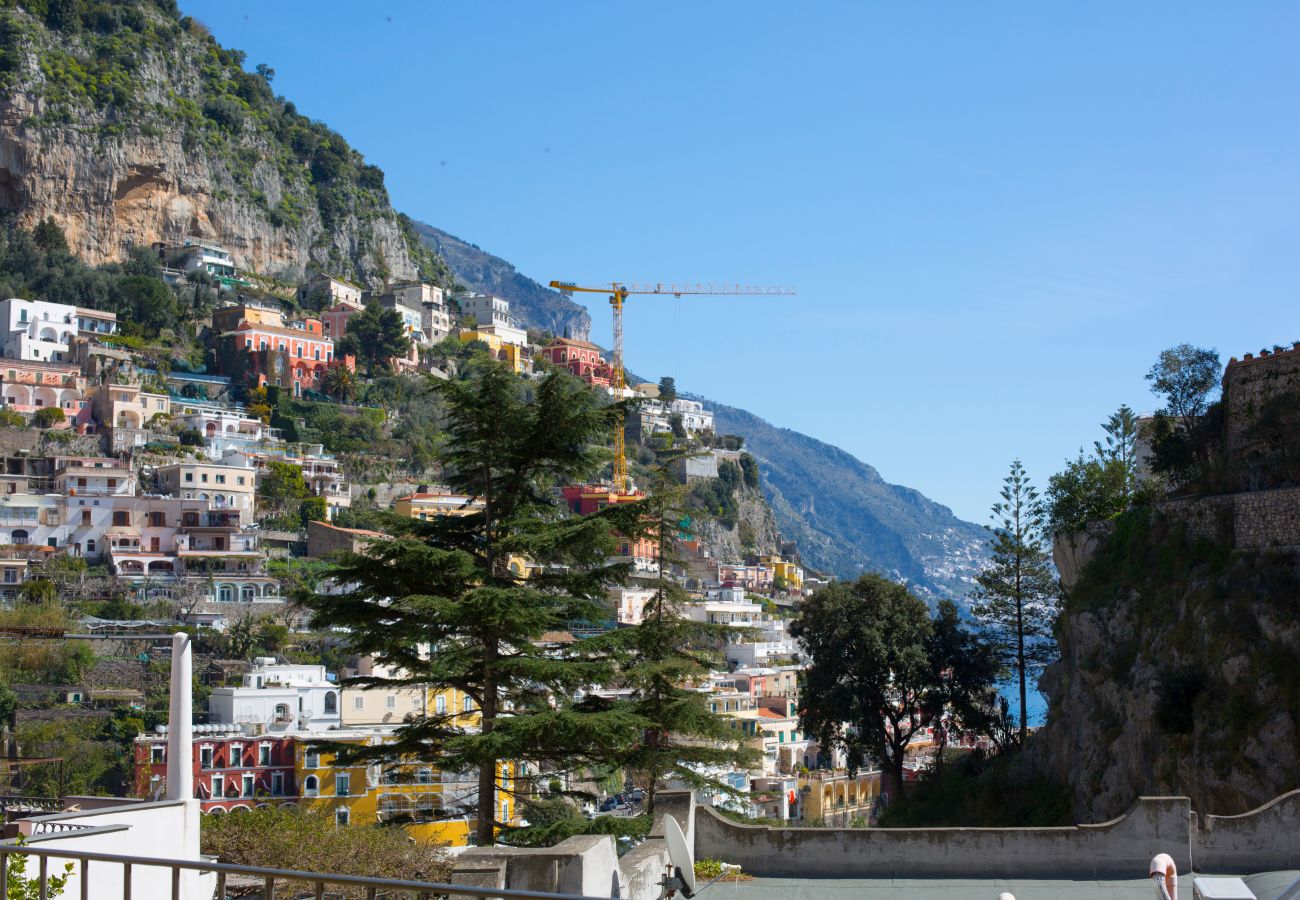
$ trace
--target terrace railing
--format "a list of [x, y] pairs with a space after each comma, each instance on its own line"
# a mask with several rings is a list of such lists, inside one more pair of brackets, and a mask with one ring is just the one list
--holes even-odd
[[[337, 874], [236, 865], [207, 860], [179, 860], [72, 850], [65, 847], [42, 848], [35, 845], [0, 844], [0, 885], [7, 884], [11, 856], [25, 856], [37, 862], [38, 872], [25, 876], [38, 886], [39, 898], [47, 897], [50, 878], [62, 874], [65, 862], [72, 861], [77, 872], [81, 898], [90, 897], [93, 883], [95, 897], [118, 896], [124, 900], [132, 900], [132, 880], [136, 872], [143, 869], [166, 869], [170, 874], [170, 898], [178, 900], [182, 897], [182, 873], [191, 872], [216, 876], [214, 897], [223, 900], [228, 896], [226, 883], [261, 884], [261, 900], [293, 900], [310, 897], [322, 899], [363, 894], [369, 900], [432, 900], [445, 897], [496, 898], [503, 900], [603, 900], [582, 895]], [[104, 882], [105, 875], [98, 875], [106, 864], [120, 868], [120, 894]]]

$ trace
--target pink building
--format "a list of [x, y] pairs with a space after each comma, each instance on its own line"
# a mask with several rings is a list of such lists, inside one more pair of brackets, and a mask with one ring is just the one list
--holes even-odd
[[41, 409], [52, 407], [62, 409], [67, 421], [58, 427], [76, 427], [80, 429], [92, 421], [92, 405], [85, 395], [86, 382], [77, 365], [6, 359], [0, 365], [0, 385], [2, 389], [4, 405], [8, 408], [29, 415]]

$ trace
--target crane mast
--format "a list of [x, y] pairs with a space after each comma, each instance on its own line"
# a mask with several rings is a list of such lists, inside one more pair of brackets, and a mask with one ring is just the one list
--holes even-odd
[[[609, 287], [579, 286], [574, 283], [552, 280], [548, 285], [570, 297], [574, 292], [587, 293], [608, 293], [613, 317], [613, 344], [611, 366], [611, 390], [618, 399], [623, 399], [626, 383], [624, 364], [624, 306], [629, 295], [669, 295], [679, 299], [685, 295], [697, 296], [718, 295], [791, 295], [795, 293], [792, 289], [780, 287], [757, 287], [740, 285], [682, 284], [626, 284], [612, 281]], [[620, 417], [614, 440], [613, 485], [616, 491], [626, 494], [629, 490], [625, 441], [625, 424]]]

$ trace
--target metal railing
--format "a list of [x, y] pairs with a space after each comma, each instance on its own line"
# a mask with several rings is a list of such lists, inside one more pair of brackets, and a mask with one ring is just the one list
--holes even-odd
[[[367, 900], [432, 900], [449, 896], [517, 900], [608, 900], [583, 895], [324, 873], [238, 865], [206, 860], [177, 860], [71, 850], [66, 848], [43, 848], [31, 845], [0, 844], [0, 885], [8, 884], [9, 856], [35, 857], [40, 871], [32, 877], [39, 886], [39, 896], [44, 900], [53, 871], [61, 873], [63, 861], [77, 861], [81, 898], [90, 897], [92, 863], [103, 863], [121, 866], [121, 899], [131, 900], [133, 873], [140, 868], [161, 868], [170, 871], [171, 900], [180, 900], [182, 893], [182, 872], [216, 875], [215, 899], [227, 900], [227, 881], [234, 876], [262, 884], [262, 900], [310, 897], [322, 900], [341, 890], [364, 888]], [[104, 896], [102, 876], [95, 884], [97, 896]], [[277, 887], [280, 883], [291, 892], [277, 895]], [[311, 888], [291, 887], [305, 884]]]

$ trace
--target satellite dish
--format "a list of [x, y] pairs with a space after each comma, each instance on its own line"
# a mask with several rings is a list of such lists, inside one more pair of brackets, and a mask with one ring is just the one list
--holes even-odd
[[665, 886], [669, 895], [675, 890], [680, 890], [683, 897], [692, 898], [696, 887], [693, 854], [687, 843], [683, 830], [673, 817], [665, 815], [663, 821], [666, 841], [670, 863], [673, 871], [669, 878], [665, 879]]

